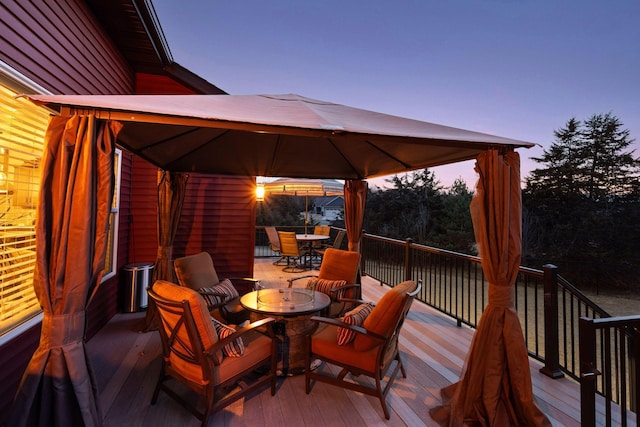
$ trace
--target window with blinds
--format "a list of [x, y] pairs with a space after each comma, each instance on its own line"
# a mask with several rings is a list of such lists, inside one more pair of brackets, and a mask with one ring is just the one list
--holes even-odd
[[38, 198], [40, 171], [39, 167], [43, 151], [44, 135], [47, 127], [49, 113], [44, 109], [36, 106], [24, 98], [15, 98], [16, 93], [0, 83], [0, 335], [38, 314], [41, 310], [33, 289], [33, 277], [35, 262], [35, 216]]
[[[35, 219], [40, 187], [40, 162], [44, 148], [44, 137], [48, 123], [49, 113], [46, 109], [36, 106], [24, 98], [14, 98], [18, 94], [3, 79], [0, 73], [0, 337], [41, 312], [33, 287], [33, 276], [35, 265]], [[121, 150], [116, 148], [114, 162], [115, 189], [109, 219], [110, 224], [103, 281], [116, 275], [117, 259], [121, 162]]]

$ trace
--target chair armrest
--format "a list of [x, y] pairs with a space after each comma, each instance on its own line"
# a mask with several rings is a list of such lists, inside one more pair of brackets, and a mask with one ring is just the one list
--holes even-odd
[[234, 278], [228, 278], [232, 283], [237, 290], [240, 295], [243, 295], [254, 290], [256, 290], [256, 286], [260, 283], [261, 279], [247, 278], [236, 277]]
[[231, 278], [227, 278], [233, 282], [236, 281], [242, 281], [254, 283], [258, 283], [262, 280], [260, 279], [251, 278], [241, 277], [235, 277]]
[[[329, 292], [338, 294], [337, 293], [342, 291], [346, 291], [348, 289], [352, 289], [359, 288], [362, 286], [359, 284], [348, 284], [338, 287], [336, 287], [329, 290], [331, 291]], [[345, 301], [349, 299], [344, 299]]]
[[373, 304], [372, 302], [363, 300], [362, 299], [348, 298], [343, 297], [338, 299], [340, 300], [338, 301], [345, 302], [351, 302], [357, 304], [363, 304], [369, 302]]
[[306, 275], [304, 276], [300, 276], [288, 279], [286, 280], [289, 282], [289, 286], [287, 287], [293, 287], [293, 282], [298, 280], [307, 278], [318, 277], [317, 275]]
[[382, 343], [386, 342], [386, 337], [383, 336], [368, 330], [360, 326], [352, 325], [345, 323], [338, 319], [329, 318], [317, 316], [312, 316], [310, 320], [320, 323], [322, 323], [336, 327], [339, 327], [350, 330], [362, 335], [373, 338], [373, 339]]

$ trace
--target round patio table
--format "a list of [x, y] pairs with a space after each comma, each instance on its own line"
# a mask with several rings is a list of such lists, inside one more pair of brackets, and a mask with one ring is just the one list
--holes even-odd
[[330, 239], [330, 235], [308, 234], [296, 234], [296, 241], [304, 243], [305, 247], [304, 254], [305, 258], [304, 267], [309, 270], [313, 269], [312, 261], [313, 247], [313, 243]]
[[300, 288], [278, 288], [276, 289], [263, 289], [251, 292], [242, 296], [240, 300], [241, 305], [250, 312], [250, 318], [251, 322], [267, 317], [273, 317], [276, 321], [272, 327], [278, 341], [278, 368], [280, 375], [295, 375], [305, 372], [305, 338], [314, 328], [314, 322], [309, 319], [328, 307], [331, 299], [323, 293]]

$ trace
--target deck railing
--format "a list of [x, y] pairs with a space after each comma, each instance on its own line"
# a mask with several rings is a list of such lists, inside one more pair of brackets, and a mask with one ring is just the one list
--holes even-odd
[[[476, 327], [488, 299], [488, 283], [485, 277], [478, 257], [463, 254], [413, 243], [411, 239], [402, 241], [369, 234], [364, 234], [361, 246], [362, 257], [361, 272], [379, 281], [381, 285], [393, 286], [405, 280], [421, 280], [423, 284], [421, 292], [416, 298], [455, 320], [458, 326], [466, 325]], [[515, 286], [515, 303], [530, 356], [544, 363], [541, 372], [553, 378], [558, 378], [566, 375], [580, 382], [580, 318], [605, 319], [611, 316], [558, 274], [555, 265], [544, 265], [541, 270], [524, 267], [520, 267]], [[625, 376], [631, 364], [611, 363], [622, 355], [619, 348], [608, 349], [603, 346], [597, 346], [595, 354], [596, 360], [610, 367], [612, 375]], [[595, 391], [616, 404], [621, 404], [630, 394], [625, 395], [618, 389], [607, 389], [605, 381], [595, 383]], [[259, 236], [265, 232], [259, 228], [257, 242], [261, 241]], [[332, 233], [337, 233], [337, 229], [332, 229]], [[263, 251], [262, 256], [269, 256]]]
[[[580, 337], [580, 358], [581, 374], [580, 387], [581, 409], [581, 425], [588, 427], [599, 425], [611, 426], [614, 419], [616, 425], [625, 426], [637, 416], [637, 411], [640, 406], [640, 396], [637, 389], [640, 384], [640, 372], [637, 368], [637, 363], [640, 358], [640, 316], [627, 316], [602, 319], [581, 318], [579, 331]], [[597, 419], [596, 405], [598, 394], [603, 394], [604, 416], [604, 423]], [[611, 357], [599, 357], [598, 352], [604, 352]], [[640, 424], [640, 419], [636, 418], [636, 425]]]

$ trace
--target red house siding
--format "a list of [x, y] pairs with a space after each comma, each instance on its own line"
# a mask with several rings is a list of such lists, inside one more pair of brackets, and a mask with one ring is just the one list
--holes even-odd
[[119, 53], [84, 3], [80, 1], [70, 0], [58, 0], [43, 2], [1, 2], [0, 7], [0, 32], [1, 60], [51, 92], [62, 94], [125, 94], [134, 92], [134, 76], [132, 70]]
[[159, 94], [174, 95], [195, 94], [195, 92], [189, 90], [180, 84], [165, 76], [139, 73], [137, 75], [135, 93], [138, 94]]
[[[223, 277], [250, 277], [253, 273], [253, 249], [255, 245], [255, 203], [254, 192], [255, 180], [251, 177], [210, 176], [199, 174], [191, 174], [188, 181], [183, 209], [174, 247], [174, 258], [203, 251], [211, 253], [215, 263], [217, 272]], [[157, 254], [157, 168], [137, 157], [133, 161], [133, 177], [129, 239], [130, 245], [129, 258], [130, 262], [154, 262]]]
[[189, 179], [183, 210], [174, 249], [174, 256], [178, 257], [204, 251], [208, 252], [212, 255], [217, 272], [222, 277], [252, 277], [255, 240], [255, 178], [248, 177], [208, 176], [199, 174], [192, 174]]

